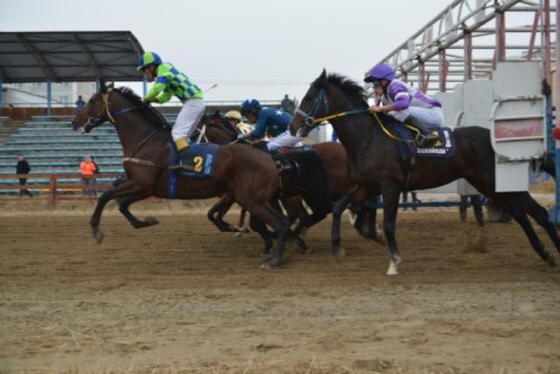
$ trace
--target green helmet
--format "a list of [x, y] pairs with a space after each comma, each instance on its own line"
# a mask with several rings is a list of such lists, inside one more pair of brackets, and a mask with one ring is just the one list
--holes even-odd
[[137, 70], [145, 70], [148, 66], [153, 64], [158, 65], [162, 64], [162, 60], [159, 55], [153, 52], [147, 52], [142, 55], [138, 61], [138, 65]]

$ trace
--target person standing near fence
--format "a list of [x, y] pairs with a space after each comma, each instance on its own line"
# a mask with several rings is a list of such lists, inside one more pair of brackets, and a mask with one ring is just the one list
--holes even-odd
[[[18, 157], [18, 161], [16, 167], [16, 174], [20, 175], [27, 174], [31, 171], [31, 168], [29, 164], [25, 158], [23, 154]], [[30, 191], [26, 189], [20, 188], [19, 193], [19, 197], [26, 195], [30, 197], [34, 197], [33, 196]], [[19, 180], [19, 185], [24, 187], [27, 183], [27, 178], [18, 178]]]
[[[91, 156], [85, 156], [83, 161], [81, 162], [80, 167], [81, 172], [82, 176], [81, 180], [83, 187], [93, 186], [93, 182], [95, 170], [95, 165], [92, 160]], [[95, 196], [95, 191], [88, 189], [84, 189], [84, 194], [87, 196]]]

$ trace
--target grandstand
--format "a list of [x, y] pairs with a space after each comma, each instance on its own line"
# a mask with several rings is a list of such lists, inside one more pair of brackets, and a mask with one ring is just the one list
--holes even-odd
[[[35, 116], [23, 122], [23, 125], [9, 126], [10, 121], [4, 120], [1, 126], [13, 132], [0, 145], [0, 175], [14, 175], [18, 155], [23, 154], [31, 166], [30, 180], [35, 185], [48, 185], [49, 178], [33, 178], [33, 174], [75, 174], [80, 172], [80, 163], [85, 155], [93, 155], [102, 173], [119, 173], [123, 171], [122, 164], [122, 149], [113, 126], [108, 123], [101, 125], [94, 133], [86, 134], [72, 131], [70, 126], [71, 116]], [[58, 183], [79, 184], [80, 178], [74, 178], [59, 179]], [[0, 185], [17, 185], [17, 180], [11, 179], [0, 179]], [[99, 178], [98, 183], [110, 183], [111, 178]], [[0, 191], [1, 193], [16, 194], [18, 189]]]

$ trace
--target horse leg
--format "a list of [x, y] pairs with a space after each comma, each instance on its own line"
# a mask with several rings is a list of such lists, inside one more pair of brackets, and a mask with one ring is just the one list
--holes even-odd
[[273, 228], [278, 235], [275, 251], [272, 257], [269, 258], [264, 261], [261, 266], [263, 268], [270, 268], [279, 266], [281, 263], [287, 238], [290, 232], [290, 227], [288, 219], [281, 213], [270, 206], [260, 205], [262, 206], [257, 206], [250, 210], [252, 214], [254, 214]]
[[[93, 235], [97, 242], [101, 243], [104, 236], [99, 227], [101, 216], [105, 206], [110, 201], [114, 199], [121, 199], [121, 203], [125, 204], [124, 210], [128, 212], [128, 205], [126, 205], [126, 198], [130, 197], [132, 202], [142, 200], [152, 195], [143, 189], [143, 187], [132, 180], [127, 180], [113, 189], [105, 191], [98, 199], [94, 212], [90, 220], [90, 225], [92, 228]], [[124, 215], [130, 221], [130, 217], [134, 217], [130, 213], [129, 216]]]
[[145, 199], [148, 196], [141, 196], [135, 195], [133, 196], [128, 196], [118, 199], [117, 199], [119, 206], [119, 210], [132, 225], [136, 229], [148, 227], [158, 224], [159, 222], [155, 217], [149, 216], [143, 221], [137, 218], [130, 212], [129, 207], [134, 202]]
[[384, 232], [390, 254], [390, 260], [389, 267], [387, 271], [387, 275], [394, 275], [398, 274], [398, 265], [401, 261], [396, 241], [395, 233], [396, 225], [396, 220], [399, 203], [400, 191], [398, 191], [391, 186], [388, 188], [386, 188], [383, 193], [383, 198], [384, 220], [383, 219]]
[[230, 194], [226, 194], [221, 196], [218, 202], [215, 204], [208, 210], [207, 215], [208, 219], [222, 232], [239, 232], [240, 230], [236, 227], [224, 221], [223, 218], [228, 211], [235, 202], [235, 197]]
[[334, 205], [332, 213], [333, 218], [331, 230], [331, 246], [333, 254], [339, 259], [345, 258], [345, 251], [340, 247], [341, 237], [341, 217], [343, 212], [354, 199], [354, 192], [353, 194], [354, 189], [351, 191], [338, 201]]
[[522, 228], [535, 251], [543, 261], [551, 266], [556, 266], [555, 258], [545, 248], [543, 243], [541, 242], [528, 219], [527, 214], [529, 214], [539, 225], [545, 229], [556, 247], [560, 252], [560, 239], [554, 226], [548, 219], [548, 213], [545, 208], [541, 206], [532, 198], [528, 192], [502, 194], [498, 193], [490, 197], [494, 201], [498, 203]]
[[250, 230], [244, 223], [247, 211], [243, 208], [241, 208], [241, 211], [238, 223], [238, 227], [240, 231], [240, 232], [236, 234], [240, 235], [243, 231], [245, 233], [249, 233], [250, 231]]
[[265, 222], [259, 219], [251, 213], [249, 221], [250, 228], [259, 234], [263, 240], [265, 245], [263, 251], [264, 254], [270, 254], [273, 244], [271, 232], [267, 228]]
[[[292, 237], [296, 242], [301, 253], [305, 254], [309, 251], [309, 247], [303, 237], [307, 229], [303, 224], [300, 228], [301, 223], [308, 215], [299, 197], [293, 197], [284, 199], [281, 201], [288, 216], [289, 225], [291, 226], [295, 221], [299, 219], [298, 225], [292, 234]], [[279, 201], [275, 199], [271, 203], [272, 207], [276, 209], [278, 212], [282, 212]], [[273, 236], [277, 236], [275, 232]]]
[[480, 195], [474, 195], [472, 196], [471, 197], [471, 202], [476, 220], [479, 227], [484, 227], [484, 218], [482, 204]]

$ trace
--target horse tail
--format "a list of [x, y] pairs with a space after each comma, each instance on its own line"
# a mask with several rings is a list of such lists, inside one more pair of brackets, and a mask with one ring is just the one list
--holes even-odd
[[321, 157], [315, 151], [297, 151], [283, 156], [280, 158], [292, 164], [288, 169], [289, 176], [290, 186], [283, 185], [288, 189], [302, 196], [311, 209], [316, 213], [326, 214], [332, 210], [332, 202], [330, 198], [328, 187], [328, 176], [326, 167]]

